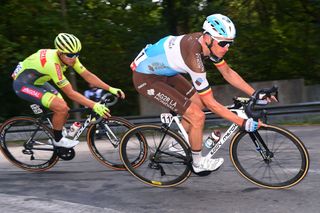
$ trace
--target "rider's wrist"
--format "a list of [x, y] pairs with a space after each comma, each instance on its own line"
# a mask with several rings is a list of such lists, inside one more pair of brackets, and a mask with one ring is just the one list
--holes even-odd
[[242, 125], [241, 125], [240, 129], [245, 130], [245, 126], [247, 121], [247, 119], [243, 119]]

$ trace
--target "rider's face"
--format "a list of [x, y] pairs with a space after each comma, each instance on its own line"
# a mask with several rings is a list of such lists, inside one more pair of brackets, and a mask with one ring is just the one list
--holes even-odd
[[221, 58], [226, 54], [229, 49], [229, 46], [231, 45], [228, 44], [223, 47], [220, 44], [219, 46], [219, 42], [217, 40], [213, 39], [213, 44], [211, 48], [211, 50], [217, 57]]
[[60, 56], [61, 61], [68, 66], [73, 66], [75, 64], [77, 57], [68, 57], [68, 55], [63, 53], [61, 53]]

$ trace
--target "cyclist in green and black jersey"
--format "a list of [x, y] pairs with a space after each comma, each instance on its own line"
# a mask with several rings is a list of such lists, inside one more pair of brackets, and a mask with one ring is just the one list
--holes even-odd
[[94, 74], [85, 68], [81, 63], [79, 59], [79, 53], [82, 47], [79, 39], [71, 34], [61, 33], [56, 37], [54, 42], [56, 49], [41, 49], [18, 64], [12, 75], [13, 80], [13, 87], [16, 94], [23, 99], [43, 106], [50, 109], [54, 112], [52, 119], [53, 128], [55, 140], [52, 142], [56, 146], [70, 148], [80, 143], [62, 136], [62, 129], [68, 117], [68, 113], [69, 107], [57, 89], [47, 82], [51, 80], [60, 88], [62, 92], [72, 100], [77, 102], [82, 105], [92, 108], [95, 112], [101, 116], [106, 117], [110, 117], [110, 111], [106, 106], [88, 99], [84, 96], [73, 89], [70, 83], [64, 74], [68, 67], [72, 67], [79, 75], [89, 83], [112, 93], [124, 99], [125, 95], [121, 89], [112, 87], [105, 83]]

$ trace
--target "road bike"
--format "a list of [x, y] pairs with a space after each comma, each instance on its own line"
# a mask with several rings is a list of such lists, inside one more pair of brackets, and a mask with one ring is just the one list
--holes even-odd
[[[52, 144], [53, 136], [51, 118], [53, 112], [45, 112], [38, 104], [32, 104], [31, 107], [35, 115], [31, 116], [21, 116], [10, 118], [3, 123], [0, 129], [0, 150], [7, 159], [16, 166], [25, 170], [32, 171], [44, 171], [53, 167], [60, 159], [68, 161], [75, 157], [75, 150], [71, 148], [56, 147]], [[107, 119], [100, 117], [88, 108], [71, 109], [70, 113], [80, 112], [82, 114], [86, 115], [86, 119], [81, 124], [81, 126], [72, 139], [77, 141], [86, 130], [86, 139], [88, 147], [95, 158], [101, 163], [106, 166], [116, 170], [124, 170], [125, 168], [120, 160], [118, 148], [121, 138], [125, 131], [135, 126], [125, 119], [120, 117], [113, 116]], [[101, 103], [109, 107], [115, 104], [118, 100], [116, 96], [106, 93], [101, 99]], [[133, 161], [133, 166], [137, 166], [139, 162]]]
[[[230, 138], [229, 154], [232, 163], [241, 176], [253, 183], [261, 187], [272, 189], [279, 189], [292, 187], [301, 181], [307, 174], [309, 167], [309, 155], [307, 150], [302, 141], [290, 131], [278, 126], [269, 124], [265, 127], [260, 127], [256, 132], [248, 132], [233, 123], [225, 132], [220, 139], [205, 157], [210, 159], [217, 152], [226, 141]], [[143, 124], [130, 129], [122, 138], [120, 144], [120, 156], [127, 170], [135, 177], [142, 182], [157, 187], [170, 187], [179, 185], [188, 179], [192, 172], [192, 156], [187, 133], [180, 122], [181, 116], [168, 113], [162, 113], [161, 118], [162, 125]], [[258, 98], [262, 95], [264, 98], [273, 96], [278, 97], [278, 87], [257, 90], [251, 98], [234, 98], [234, 104], [226, 107], [244, 119], [253, 118], [256, 120], [260, 119], [267, 123], [267, 112], [261, 107], [269, 102]], [[134, 167], [129, 163], [138, 156], [139, 147], [142, 147], [141, 143], [145, 143], [141, 163], [140, 167]], [[172, 143], [177, 143], [179, 148], [172, 149]], [[203, 172], [197, 175], [201, 176], [210, 174], [210, 172]], [[174, 123], [177, 125], [178, 132], [173, 129]], [[140, 138], [136, 137], [139, 132]], [[144, 141], [140, 140], [142, 135]]]

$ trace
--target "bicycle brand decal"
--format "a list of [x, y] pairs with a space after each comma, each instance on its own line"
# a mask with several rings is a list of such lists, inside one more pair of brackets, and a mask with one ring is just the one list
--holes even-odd
[[224, 141], [226, 141], [231, 134], [236, 130], [238, 126], [237, 125], [233, 125], [225, 134], [223, 138]]
[[74, 138], [74, 139], [78, 139], [82, 133], [85, 128], [90, 124], [91, 120], [91, 116], [89, 116], [85, 122], [77, 132], [75, 137]]

